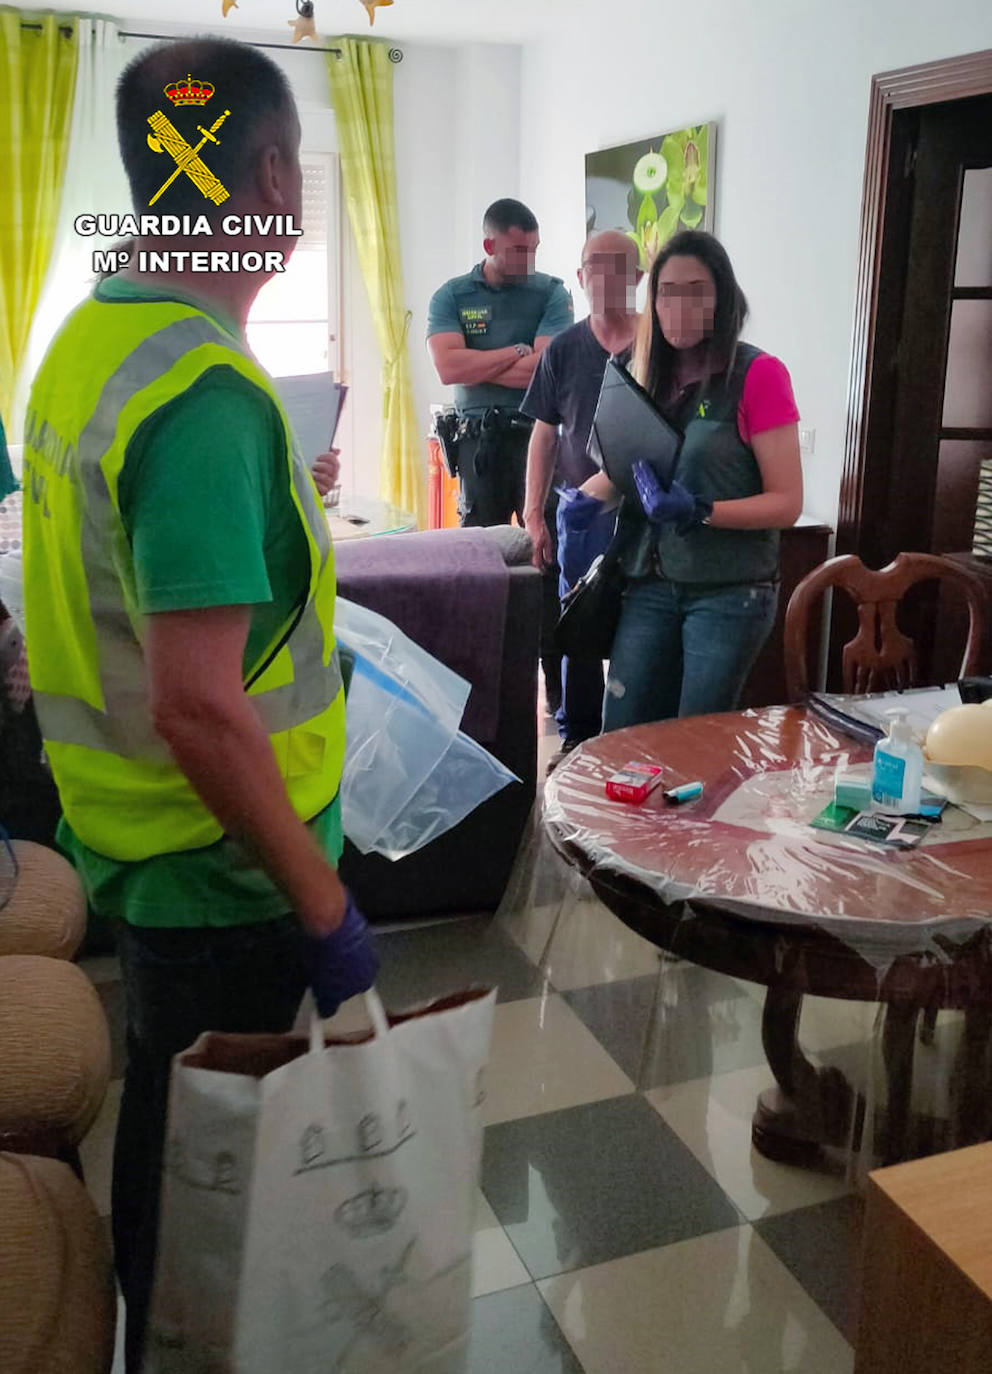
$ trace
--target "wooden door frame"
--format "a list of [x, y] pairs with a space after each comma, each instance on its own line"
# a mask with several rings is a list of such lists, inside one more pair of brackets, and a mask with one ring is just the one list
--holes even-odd
[[874, 514], [865, 494], [889, 492], [894, 455], [885, 440], [891, 436], [890, 416], [879, 415], [874, 405], [882, 382], [876, 367], [876, 344], [885, 330], [885, 314], [880, 309], [880, 288], [883, 284], [883, 256], [887, 249], [886, 228], [887, 196], [898, 193], [893, 176], [893, 156], [900, 153], [899, 140], [893, 141], [893, 116], [896, 111], [917, 109], [931, 104], [992, 94], [992, 50], [876, 74], [871, 83], [851, 359], [848, 390], [844, 464], [839, 502], [836, 545], [838, 553], [857, 553], [870, 562], [877, 543], [877, 506]]

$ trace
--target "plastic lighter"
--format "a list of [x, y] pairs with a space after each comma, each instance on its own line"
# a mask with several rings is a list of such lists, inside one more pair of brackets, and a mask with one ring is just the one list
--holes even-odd
[[663, 794], [666, 801], [671, 803], [678, 804], [694, 800], [703, 794], [703, 784], [700, 780], [680, 785], [667, 790]]

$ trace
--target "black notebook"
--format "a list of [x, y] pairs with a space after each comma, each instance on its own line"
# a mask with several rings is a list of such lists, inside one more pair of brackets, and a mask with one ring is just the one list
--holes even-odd
[[637, 498], [631, 470], [634, 463], [642, 459], [649, 462], [666, 491], [671, 485], [684, 435], [666, 419], [648, 394], [619, 362], [611, 357], [607, 363], [588, 444], [588, 453], [603, 468], [615, 487], [625, 495]]

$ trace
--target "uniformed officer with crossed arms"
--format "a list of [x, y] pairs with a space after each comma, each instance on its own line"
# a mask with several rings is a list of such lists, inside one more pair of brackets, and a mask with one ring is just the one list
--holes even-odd
[[[456, 466], [460, 482], [460, 512], [462, 526], [487, 526], [509, 523], [514, 514], [523, 527], [528, 442], [533, 421], [519, 410], [541, 354], [552, 338], [573, 323], [572, 301], [561, 279], [534, 271], [540, 231], [534, 214], [519, 201], [505, 197], [491, 204], [483, 219], [485, 259], [466, 274], [450, 279], [433, 294], [428, 312], [428, 346], [441, 383], [454, 386], [456, 419], [442, 439], [449, 466]], [[559, 673], [542, 647], [551, 706], [560, 699]], [[546, 640], [557, 614], [555, 570], [548, 580]]]
[[561, 279], [533, 270], [540, 232], [534, 214], [518, 200], [500, 199], [490, 206], [483, 219], [485, 259], [467, 274], [450, 279], [432, 295], [428, 317], [428, 346], [441, 383], [455, 387], [455, 406], [461, 425], [456, 459], [461, 486], [461, 523], [469, 527], [507, 523], [515, 512], [522, 525], [528, 439], [532, 421], [520, 414], [519, 407], [541, 354], [551, 338], [572, 324], [572, 303]]

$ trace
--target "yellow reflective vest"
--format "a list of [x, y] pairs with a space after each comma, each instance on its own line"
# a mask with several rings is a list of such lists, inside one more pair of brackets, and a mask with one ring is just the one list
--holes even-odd
[[246, 690], [265, 725], [294, 809], [306, 821], [325, 807], [338, 791], [344, 750], [344, 697], [333, 630], [335, 587], [334, 562], [323, 509], [271, 380], [238, 339], [193, 305], [165, 300], [124, 305], [89, 298], [69, 317], [47, 354], [32, 388], [26, 425], [23, 474], [25, 627], [31, 682], [41, 731], [66, 818], [81, 842], [116, 861], [133, 861], [207, 845], [219, 839], [223, 830], [176, 764], [152, 724], [143, 653], [144, 618], [137, 608], [133, 559], [117, 499], [129, 443], [145, 420], [189, 389], [213, 366], [231, 366], [273, 400], [285, 429], [290, 494], [308, 543], [311, 573], [304, 598], [246, 677]]

